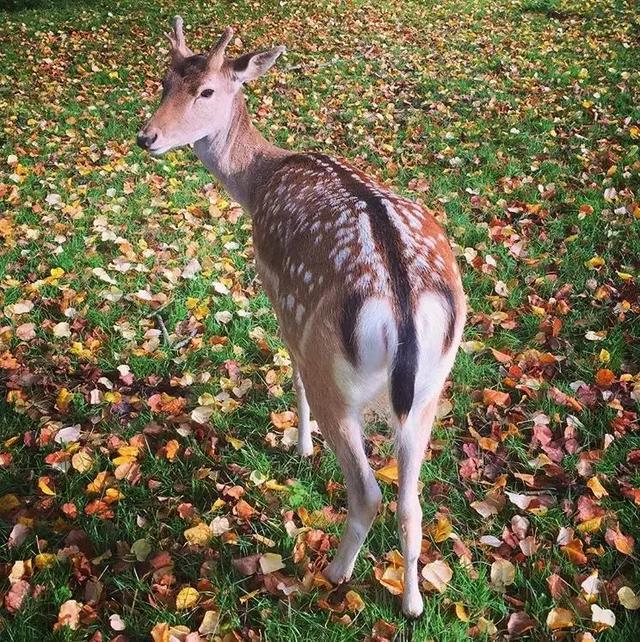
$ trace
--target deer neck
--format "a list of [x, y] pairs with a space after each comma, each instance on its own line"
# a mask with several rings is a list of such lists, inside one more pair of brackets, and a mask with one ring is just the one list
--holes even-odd
[[228, 127], [217, 134], [208, 136], [196, 142], [194, 146], [195, 153], [201, 161], [218, 179], [232, 198], [240, 203], [251, 215], [263, 186], [284, 157], [292, 153], [268, 142], [252, 123], [246, 107], [244, 96], [240, 92], [234, 100], [232, 116]]

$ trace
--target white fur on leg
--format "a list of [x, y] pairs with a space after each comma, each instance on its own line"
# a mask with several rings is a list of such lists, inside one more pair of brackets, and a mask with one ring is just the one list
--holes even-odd
[[299, 455], [307, 457], [313, 455], [313, 444], [311, 436], [310, 410], [301, 376], [295, 369], [294, 371], [294, 385], [297, 397], [298, 415], [299, 420], [298, 427], [298, 439], [297, 450]]
[[418, 574], [418, 559], [421, 551], [422, 533], [422, 512], [418, 492], [418, 483], [425, 450], [429, 440], [437, 404], [437, 398], [429, 401], [424, 409], [414, 407], [403, 423], [398, 426], [396, 434], [399, 475], [398, 522], [399, 532], [405, 564], [403, 604], [403, 612], [409, 617], [419, 617], [423, 610], [423, 601], [419, 591]]

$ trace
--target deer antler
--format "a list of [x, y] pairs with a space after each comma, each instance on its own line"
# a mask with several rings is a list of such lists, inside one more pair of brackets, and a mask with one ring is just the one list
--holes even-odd
[[169, 32], [165, 34], [171, 44], [171, 53], [174, 57], [178, 56], [184, 58], [194, 55], [193, 53], [186, 45], [183, 30], [183, 20], [181, 16], [175, 16], [174, 21], [173, 32]]
[[230, 27], [226, 27], [219, 39], [209, 52], [208, 57], [210, 67], [220, 68], [223, 62], [224, 56], [224, 52], [234, 33], [233, 29]]

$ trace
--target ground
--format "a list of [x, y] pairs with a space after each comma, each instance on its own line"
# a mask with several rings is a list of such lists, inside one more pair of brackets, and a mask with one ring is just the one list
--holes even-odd
[[[0, 637], [3, 642], [99, 640], [195, 640], [199, 626], [204, 640], [407, 640], [443, 642], [499, 638], [637, 641], [640, 631], [638, 551], [640, 490], [639, 371], [640, 186], [639, 23], [633, 0], [495, 0], [211, 2], [207, 1], [13, 2], [2, 12], [0, 184], [0, 543]], [[383, 422], [368, 427], [367, 450], [384, 492], [384, 503], [349, 585], [331, 592], [319, 573], [334, 553], [346, 509], [342, 475], [319, 435], [312, 460], [298, 458], [290, 363], [267, 300], [254, 274], [249, 220], [187, 149], [154, 160], [134, 146], [135, 133], [156, 104], [169, 43], [161, 37], [174, 13], [182, 13], [191, 47], [204, 49], [228, 23], [238, 30], [230, 51], [285, 43], [289, 53], [248, 92], [251, 112], [266, 136], [289, 148], [323, 150], [343, 157], [435, 211], [458, 255], [471, 308], [463, 345], [441, 404], [439, 421], [424, 466], [423, 619], [410, 624], [398, 610], [403, 571], [395, 523], [396, 471], [391, 436]]]

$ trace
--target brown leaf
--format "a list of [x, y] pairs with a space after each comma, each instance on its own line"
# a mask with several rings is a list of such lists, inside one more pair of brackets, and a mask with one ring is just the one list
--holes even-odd
[[532, 630], [537, 624], [525, 611], [511, 613], [507, 625], [507, 629], [510, 636], [516, 638]]
[[262, 556], [261, 554], [256, 554], [232, 560], [232, 564], [241, 575], [246, 576], [250, 576], [257, 573], [259, 561]]

